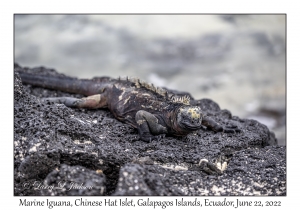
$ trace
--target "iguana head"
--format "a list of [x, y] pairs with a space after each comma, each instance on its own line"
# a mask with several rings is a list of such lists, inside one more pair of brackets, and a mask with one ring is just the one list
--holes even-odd
[[202, 113], [200, 107], [196, 106], [184, 106], [180, 108], [177, 115], [177, 122], [179, 126], [185, 129], [190, 130], [198, 130], [201, 126], [203, 114]]

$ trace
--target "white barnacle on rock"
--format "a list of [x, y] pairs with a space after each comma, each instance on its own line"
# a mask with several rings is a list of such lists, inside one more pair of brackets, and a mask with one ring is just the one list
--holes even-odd
[[224, 188], [216, 186], [217, 185], [213, 185], [211, 189], [211, 191], [215, 193], [215, 195], [222, 195], [219, 193], [221, 193], [225, 192]]
[[81, 144], [79, 140], [74, 140], [73, 142], [76, 144]]
[[222, 172], [226, 170], [228, 165], [227, 166], [227, 162], [223, 162], [221, 169]]
[[76, 148], [75, 152], [78, 153], [85, 153], [85, 151], [83, 150], [77, 150]]
[[158, 165], [163, 168], [172, 170], [177, 171], [187, 171], [188, 169], [188, 168], [187, 164], [184, 163], [180, 165], [178, 165], [171, 163], [166, 163], [162, 164], [157, 162], [154, 162], [155, 165]]
[[29, 152], [37, 152], [37, 147], [41, 145], [41, 143], [39, 143], [35, 144], [32, 148], [30, 148]]

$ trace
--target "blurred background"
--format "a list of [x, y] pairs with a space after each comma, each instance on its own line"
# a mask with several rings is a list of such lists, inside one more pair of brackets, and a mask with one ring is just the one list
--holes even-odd
[[217, 102], [222, 109], [227, 109], [239, 117], [255, 119], [266, 125], [275, 133], [280, 145], [286, 145], [286, 26], [286, 15], [281, 15], [14, 15], [15, 32], [15, 62], [22, 66], [34, 67], [43, 66], [56, 69], [60, 73], [81, 78], [91, 78], [95, 76], [107, 76], [116, 77], [124, 75], [138, 77], [156, 85], [189, 92], [197, 99], [210, 98]]

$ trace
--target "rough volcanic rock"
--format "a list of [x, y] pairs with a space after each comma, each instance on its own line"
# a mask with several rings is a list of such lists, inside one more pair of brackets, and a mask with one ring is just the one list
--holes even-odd
[[53, 171], [45, 178], [44, 183], [45, 186], [50, 186], [50, 188], [41, 190], [41, 195], [71, 195], [69, 196], [78, 195], [84, 196], [99, 195], [103, 195], [105, 191], [105, 177], [101, 170], [96, 171], [90, 170], [84, 167], [80, 166], [70, 166], [62, 164], [59, 170], [58, 169]]
[[206, 195], [210, 196], [217, 195], [225, 196], [263, 195], [270, 195], [275, 196], [282, 195], [286, 195], [286, 186], [285, 147], [275, 146], [260, 149], [256, 148], [250, 148], [236, 152], [232, 158], [226, 172], [219, 176], [211, 176], [195, 169], [186, 170], [188, 168], [176, 166], [162, 167], [158, 165], [149, 165], [127, 164], [121, 168], [119, 181], [114, 195], [137, 195], [154, 196], [165, 195], [193, 196]]
[[[116, 120], [108, 110], [104, 109], [95, 110], [71, 109], [62, 104], [40, 102], [40, 97], [66, 96], [81, 97], [80, 95], [45, 89], [28, 85], [23, 86], [17, 71], [30, 71], [34, 73], [55, 75], [59, 74], [53, 70], [42, 67], [32, 69], [23, 68], [16, 64], [15, 69], [14, 98], [14, 159], [15, 195], [56, 195], [67, 194], [66, 192], [49, 190], [41, 191], [35, 189], [34, 183], [39, 182], [47, 186], [51, 183], [58, 183], [59, 179], [69, 181], [76, 181], [94, 184], [105, 191], [72, 191], [72, 195], [143, 195], [285, 195], [286, 185], [286, 174], [285, 147], [271, 146], [277, 143], [275, 136], [270, 132], [266, 126], [254, 120], [241, 119], [236, 116], [232, 116], [228, 110], [221, 110], [217, 104], [210, 99], [194, 100], [193, 104], [198, 104], [206, 114], [225, 125], [237, 125], [242, 131], [238, 133], [231, 134], [223, 133], [216, 133], [203, 128], [185, 137], [177, 137], [167, 136], [159, 140], [148, 143], [139, 140], [138, 132], [128, 125]], [[198, 164], [200, 160], [204, 158], [213, 162], [221, 156], [225, 156], [230, 159], [227, 170], [221, 175], [207, 175]], [[77, 171], [80, 177], [67, 175]], [[99, 178], [97, 172], [104, 172]], [[78, 172], [82, 168], [84, 172]], [[88, 182], [89, 178], [94, 181]]]

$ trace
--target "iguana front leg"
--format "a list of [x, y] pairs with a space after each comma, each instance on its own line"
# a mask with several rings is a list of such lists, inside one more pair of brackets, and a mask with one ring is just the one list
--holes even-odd
[[141, 110], [136, 113], [135, 119], [137, 123], [138, 127], [137, 127], [140, 137], [141, 140], [147, 142], [151, 142], [151, 140], [158, 138], [154, 135], [165, 134], [167, 133], [167, 129], [164, 125], [160, 124], [157, 118], [152, 114], [146, 111], [142, 110]]
[[202, 121], [202, 125], [206, 126], [208, 129], [218, 132], [231, 133], [240, 132], [241, 130], [236, 126], [232, 126], [228, 127], [230, 126], [224, 127], [222, 126], [211, 118], [207, 116], [203, 117]]
[[90, 109], [103, 108], [107, 106], [107, 103], [105, 97], [102, 96], [104, 95], [99, 94], [95, 94], [97, 95], [94, 95], [86, 97], [80, 99], [71, 97], [62, 97], [44, 98], [41, 100], [46, 101], [50, 101], [52, 102], [65, 104], [67, 107], [76, 108], [88, 108]]

